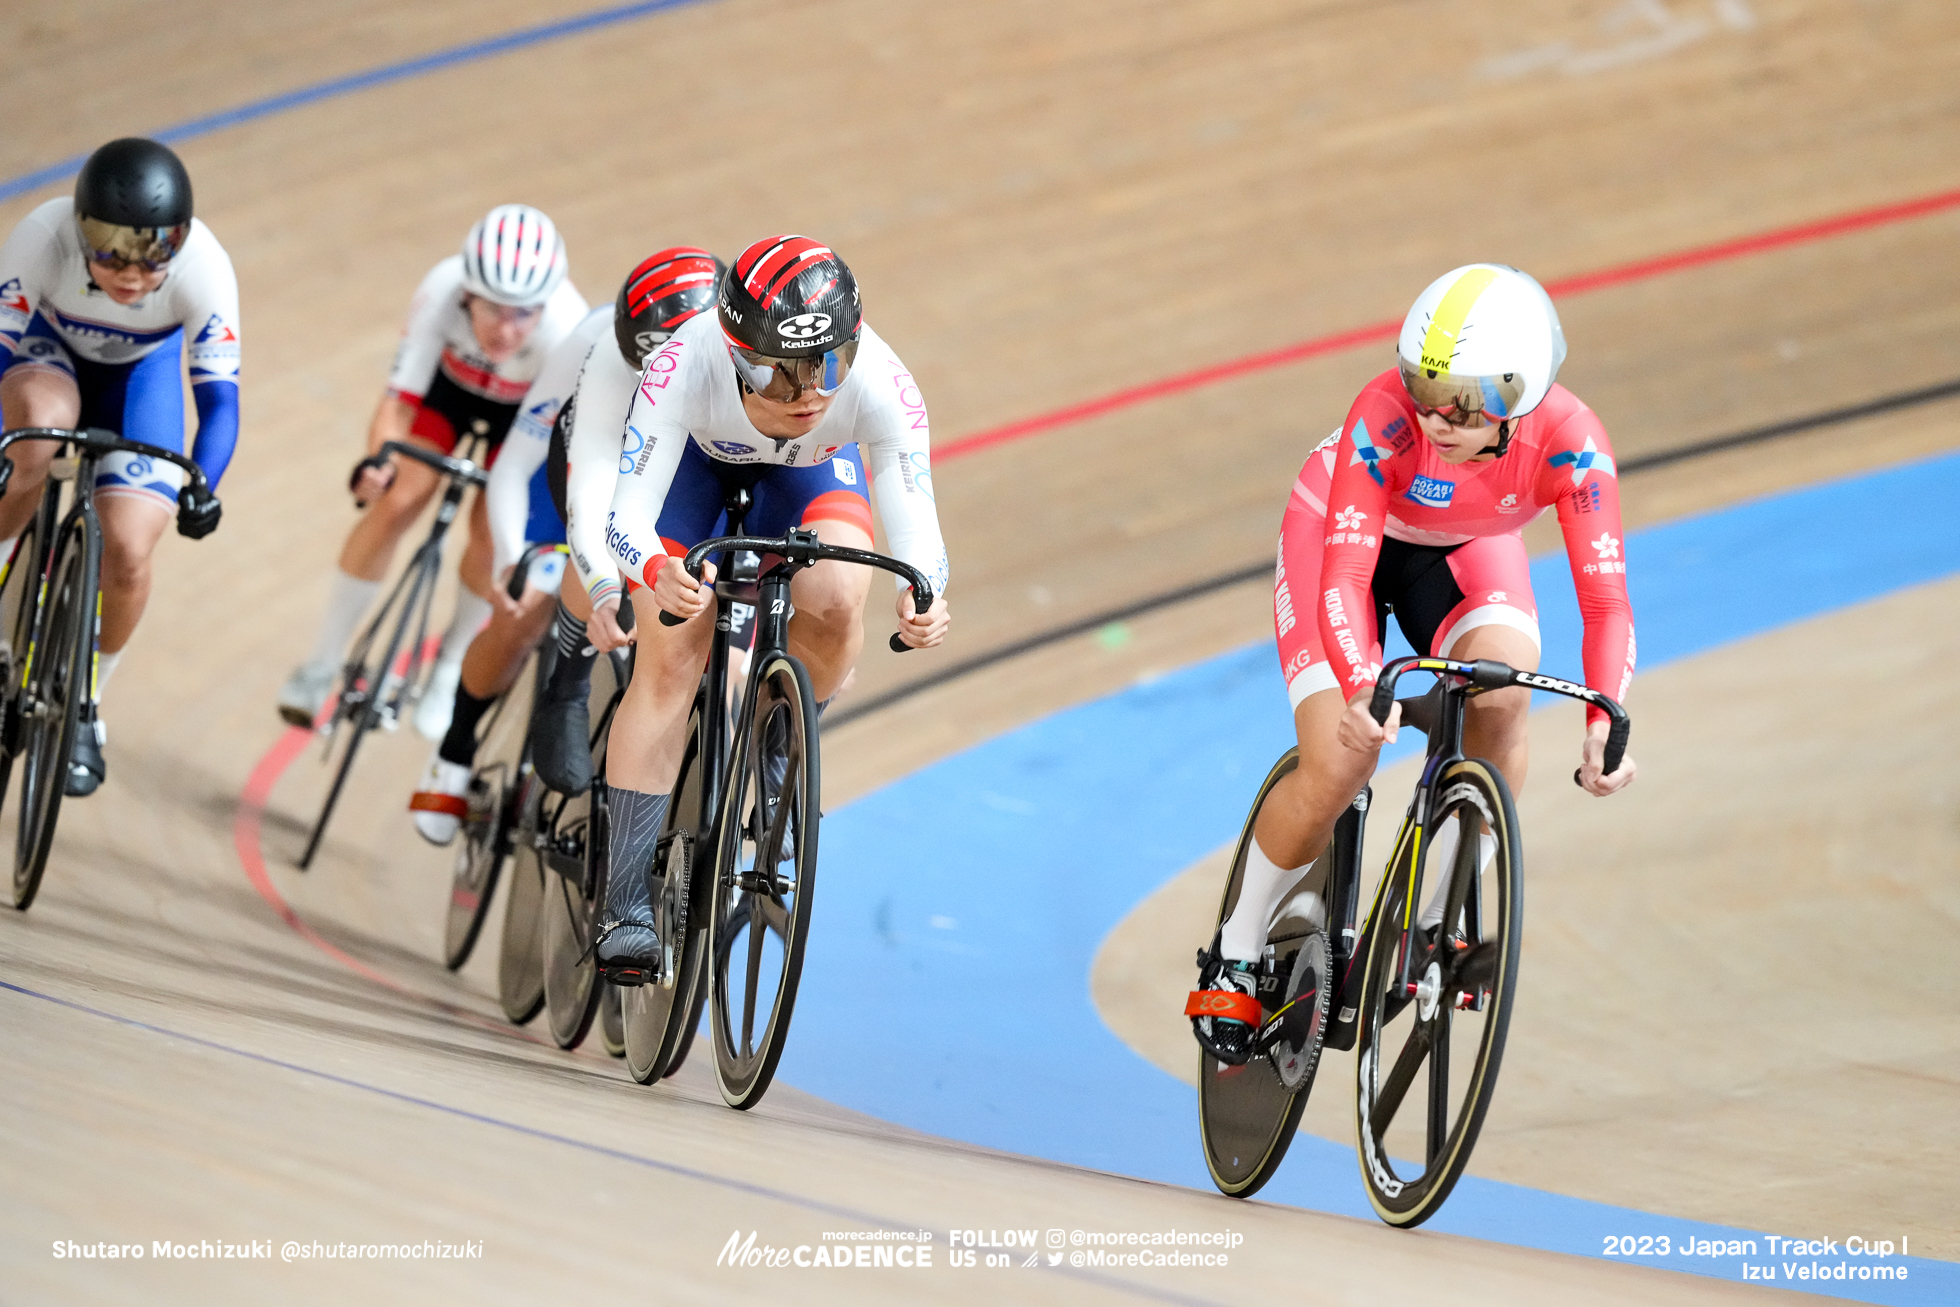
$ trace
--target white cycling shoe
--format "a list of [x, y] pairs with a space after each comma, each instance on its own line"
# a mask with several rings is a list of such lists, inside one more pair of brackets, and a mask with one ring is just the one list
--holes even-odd
[[331, 664], [323, 668], [304, 662], [294, 670], [281, 687], [277, 699], [279, 716], [289, 724], [306, 727], [312, 726], [326, 702], [339, 669]]
[[409, 805], [417, 831], [427, 841], [438, 846], [447, 846], [454, 840], [462, 820], [469, 812], [468, 796], [472, 774], [471, 767], [449, 762], [433, 755], [419, 787], [411, 797]]
[[449, 662], [439, 660], [434, 664], [413, 718], [416, 731], [432, 742], [439, 744], [446, 734], [452, 718], [456, 692], [459, 685], [462, 668], [461, 661]]

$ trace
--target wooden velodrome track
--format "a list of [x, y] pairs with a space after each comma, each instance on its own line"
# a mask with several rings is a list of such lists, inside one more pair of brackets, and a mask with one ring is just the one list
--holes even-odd
[[[1397, 317], [1428, 278], [1457, 262], [1499, 258], [1555, 280], [1951, 190], [1959, 144], [1960, 14], [1941, 0], [1826, 5], [1793, 0], [1256, 0], [1152, 6], [711, 0], [329, 97], [184, 141], [202, 214], [233, 255], [244, 295], [245, 428], [216, 538], [163, 546], [153, 607], [109, 698], [111, 782], [66, 815], [41, 901], [1, 920], [0, 1302], [562, 1301], [576, 1294], [996, 1301], [1000, 1281], [946, 1270], [773, 1282], [713, 1265], [732, 1228], [784, 1245], [872, 1222], [950, 1228], [1231, 1228], [1247, 1235], [1229, 1267], [1017, 1279], [1014, 1298], [1369, 1301], [1435, 1284], [1472, 1301], [1734, 1301], [1778, 1291], [1528, 1251], [1130, 1181], [914, 1136], [780, 1087], [751, 1115], [723, 1109], [698, 1057], [668, 1089], [642, 1090], [592, 1047], [564, 1055], [495, 1016], [492, 943], [456, 978], [435, 960], [448, 858], [415, 842], [400, 807], [424, 750], [405, 733], [374, 750], [313, 874], [290, 870], [320, 780], [302, 761], [264, 813], [265, 894], [243, 872], [233, 824], [250, 772], [278, 737], [271, 696], [309, 638], [350, 509], [341, 493], [415, 280], [493, 202], [538, 203], [566, 230], [577, 283], [596, 301], [646, 249], [803, 230], [834, 243], [858, 271], [872, 319], [922, 380], [937, 430], [939, 503], [954, 561], [955, 645], [938, 655], [867, 654], [855, 694], [868, 698], [965, 657], [1265, 558], [1297, 464], [1390, 354], [1379, 339], [950, 457], [959, 438], [1200, 368]], [[1914, 1254], [1960, 1259], [1960, 1036], [1930, 972], [1956, 922], [1955, 587], [1948, 582], [1668, 669], [1635, 687], [1637, 791], [1598, 805], [1554, 784], [1577, 740], [1570, 716], [1538, 720], [1543, 778], [1523, 809], [1536, 867], [1571, 867], [1533, 895], [1531, 975], [1477, 1173], [1652, 1212], [1814, 1237], [1910, 1235]], [[1952, 379], [1960, 317], [1960, 210], [1949, 208], [1569, 295], [1567, 384], [1601, 412], [1623, 459]], [[0, 177], [17, 177], [98, 144], [583, 11], [582, 0], [224, 5], [23, 0], [0, 13]], [[1017, 723], [1267, 634], [1266, 591], [1251, 583], [1009, 660], [830, 731], [825, 760], [831, 805]], [[1627, 477], [1630, 527], [1955, 446], [1960, 408], [1934, 403]], [[1192, 1062], [1175, 1013], [1216, 868], [1165, 886], [1103, 947], [1096, 996], [1114, 1029], [1177, 1075]], [[59, 1262], [51, 1241], [481, 1239], [483, 1259], [449, 1264]], [[1330, 1064], [1307, 1127], [1345, 1138], [1346, 1070]], [[1879, 706], [1872, 692], [1895, 658], [1925, 698]], [[0, 202], [9, 227], [63, 181]], [[1892, 869], [1877, 881], [1844, 870], [1866, 856]]]

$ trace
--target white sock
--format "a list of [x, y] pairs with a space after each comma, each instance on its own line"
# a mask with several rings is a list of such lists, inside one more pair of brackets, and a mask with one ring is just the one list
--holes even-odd
[[[1419, 924], [1423, 929], [1436, 925], [1442, 921], [1452, 868], [1460, 841], [1460, 823], [1452, 819], [1437, 833], [1425, 858], [1425, 871], [1434, 881], [1430, 900], [1419, 918]], [[1479, 869], [1487, 865], [1496, 848], [1496, 840], [1487, 830], [1479, 833]]]
[[470, 643], [492, 614], [493, 606], [492, 601], [477, 596], [466, 588], [459, 588], [454, 616], [443, 638], [437, 661], [455, 663], [461, 662]]
[[339, 666], [356, 627], [365, 614], [383, 583], [355, 578], [336, 568], [325, 612], [315, 644], [307, 659], [307, 665], [319, 669], [333, 669]]
[[112, 653], [97, 651], [95, 692], [98, 703], [106, 693], [109, 682], [125, 651], [121, 650]]
[[1273, 911], [1283, 892], [1292, 886], [1311, 865], [1283, 870], [1270, 860], [1255, 838], [1250, 841], [1239, 894], [1233, 912], [1220, 928], [1220, 953], [1226, 960], [1254, 961], [1263, 954]]

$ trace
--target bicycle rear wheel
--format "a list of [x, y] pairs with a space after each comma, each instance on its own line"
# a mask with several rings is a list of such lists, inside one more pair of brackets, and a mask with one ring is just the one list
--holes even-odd
[[[1502, 774], [1482, 760], [1466, 759], [1447, 767], [1439, 778], [1429, 823], [1404, 833], [1369, 930], [1357, 1047], [1357, 1132], [1362, 1174], [1372, 1205], [1385, 1223], [1416, 1227], [1440, 1209], [1466, 1165], [1491, 1101], [1513, 1002], [1521, 937], [1521, 853], [1516, 813]], [[1425, 930], [1420, 925], [1423, 908], [1438, 883], [1448, 884], [1440, 926]], [[1411, 865], [1419, 856], [1422, 875], [1411, 878]]]
[[63, 532], [50, 573], [43, 618], [33, 642], [24, 705], [23, 758], [13, 891], [14, 907], [26, 911], [38, 892], [53, 840], [82, 709], [89, 696], [89, 676], [96, 623], [100, 544], [94, 520], [86, 515], [74, 518]]
[[689, 1014], [699, 1015], [695, 996], [699, 987], [705, 923], [694, 905], [705, 902], [697, 888], [704, 879], [706, 816], [702, 811], [705, 766], [701, 757], [701, 716], [698, 706], [689, 721], [687, 744], [656, 851], [655, 912], [663, 952], [661, 981], [621, 990], [627, 1066], [635, 1081], [645, 1084], [662, 1078], [678, 1065], [677, 1054], [684, 1054]]
[[538, 831], [544, 786], [534, 775], [526, 775], [520, 784], [514, 807], [511, 875], [502, 930], [498, 982], [500, 1004], [509, 1021], [520, 1026], [534, 1018], [544, 1002], [541, 925], [546, 879], [550, 874], [544, 867], [535, 840]]
[[767, 1091], [787, 1039], [807, 938], [817, 859], [820, 783], [815, 703], [807, 673], [795, 657], [783, 653], [768, 661], [745, 704], [735, 743], [737, 754], [717, 826], [717, 847], [710, 898], [710, 1020], [718, 1084], [726, 1102], [740, 1110], [754, 1106]]
[[[1292, 893], [1277, 907], [1267, 932], [1267, 948], [1260, 972], [1260, 999], [1266, 1018], [1260, 1030], [1264, 1038], [1276, 1016], [1281, 1022], [1271, 1046], [1240, 1067], [1226, 1064], [1201, 1049], [1198, 1080], [1200, 1132], [1208, 1170], [1222, 1194], [1243, 1198], [1254, 1194], [1274, 1175], [1294, 1137], [1312, 1087], [1326, 1033], [1330, 998], [1336, 986], [1329, 982], [1333, 951], [1324, 921], [1317, 924], [1300, 910], [1300, 896]], [[1276, 783], [1298, 767], [1298, 749], [1293, 747], [1275, 763], [1259, 789], [1235, 850], [1219, 911], [1221, 925], [1236, 904], [1246, 859], [1259, 813]], [[1332, 841], [1311, 875], [1319, 882], [1336, 873]], [[1342, 820], [1358, 820], [1358, 811], [1351, 810]]]
[[470, 956], [495, 892], [501, 868], [509, 852], [512, 820], [531, 714], [534, 654], [498, 701], [480, 730], [476, 767], [468, 790], [469, 811], [461, 824], [460, 839], [445, 920], [445, 963], [451, 971], [462, 967]]

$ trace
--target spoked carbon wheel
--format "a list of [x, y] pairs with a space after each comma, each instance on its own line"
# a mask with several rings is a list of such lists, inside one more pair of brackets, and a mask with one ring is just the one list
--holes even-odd
[[718, 825], [709, 943], [710, 1015], [718, 1084], [726, 1102], [740, 1110], [754, 1106], [767, 1090], [787, 1038], [807, 936], [816, 865], [820, 791], [815, 705], [806, 671], [794, 657], [778, 654], [764, 667], [738, 725], [735, 764]]
[[533, 678], [528, 665], [502, 697], [481, 729], [475, 769], [468, 794], [469, 811], [462, 822], [445, 922], [444, 961], [451, 971], [463, 966], [472, 952], [495, 891], [502, 866], [508, 856], [518, 782], [531, 707]]
[[698, 1021], [697, 993], [702, 971], [702, 941], [706, 935], [701, 888], [704, 880], [706, 824], [702, 810], [704, 767], [701, 757], [701, 717], [698, 708], [689, 719], [688, 741], [656, 852], [655, 876], [652, 883], [655, 919], [662, 949], [662, 970], [659, 982], [621, 989], [627, 1068], [637, 1082], [650, 1083], [671, 1073], [685, 1053], [690, 1017]]
[[[1467, 759], [1447, 767], [1439, 780], [1430, 822], [1420, 833], [1406, 832], [1391, 865], [1368, 947], [1357, 1048], [1357, 1131], [1362, 1175], [1375, 1211], [1387, 1223], [1408, 1228], [1422, 1223], [1440, 1208], [1467, 1164], [1492, 1098], [1513, 1001], [1521, 936], [1521, 858], [1515, 809], [1501, 774], [1483, 760]], [[1422, 929], [1420, 920], [1438, 884], [1448, 884], [1440, 928]], [[1423, 864], [1413, 899], [1409, 871], [1416, 855]]]
[[[1260, 995], [1266, 1030], [1276, 1016], [1280, 1021], [1277, 1040], [1242, 1066], [1229, 1065], [1201, 1049], [1198, 1081], [1201, 1135], [1208, 1168], [1216, 1186], [1228, 1196], [1249, 1197], [1275, 1173], [1298, 1129], [1322, 1051], [1333, 984], [1329, 983], [1331, 952], [1325, 927], [1305, 916], [1298, 891], [1280, 903], [1268, 928], [1268, 955], [1261, 972]], [[1222, 924], [1235, 905], [1256, 820], [1275, 783], [1297, 768], [1298, 748], [1281, 755], [1261, 786], [1235, 850], [1217, 920]], [[1308, 882], [1321, 880], [1330, 859], [1323, 856]]]
[[338, 756], [333, 762], [333, 779], [297, 865], [302, 871], [310, 868], [347, 780], [364, 737], [382, 724], [390, 695], [399, 698], [399, 692], [391, 680], [380, 673], [394, 661], [395, 650], [391, 647], [386, 657], [373, 667], [346, 669], [332, 719], [328, 744], [330, 758], [337, 750]]
[[22, 702], [22, 767], [12, 899], [17, 909], [27, 910], [38, 892], [55, 832], [76, 733], [87, 696], [95, 623], [99, 546], [86, 518], [75, 519], [65, 531], [50, 572], [43, 620], [28, 671]]
[[547, 872], [535, 842], [544, 788], [534, 775], [526, 775], [516, 795], [510, 874], [500, 949], [498, 984], [500, 1004], [508, 1020], [520, 1026], [536, 1016], [544, 1001], [541, 943], [541, 921]]

